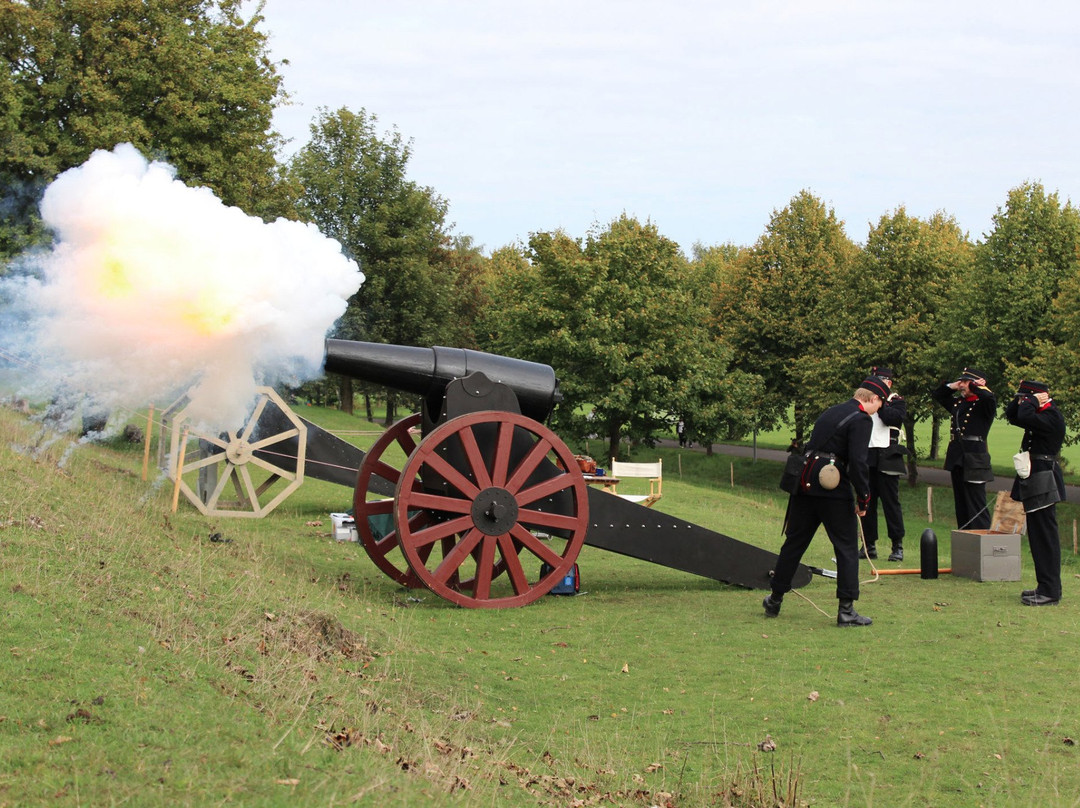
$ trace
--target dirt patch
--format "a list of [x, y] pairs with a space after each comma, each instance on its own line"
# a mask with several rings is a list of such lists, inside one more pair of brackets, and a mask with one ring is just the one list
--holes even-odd
[[344, 627], [338, 620], [329, 615], [316, 612], [303, 612], [295, 615], [266, 615], [260, 652], [267, 655], [272, 647], [283, 647], [290, 652], [300, 654], [318, 662], [337, 658], [371, 660], [377, 655], [369, 648], [365, 637]]

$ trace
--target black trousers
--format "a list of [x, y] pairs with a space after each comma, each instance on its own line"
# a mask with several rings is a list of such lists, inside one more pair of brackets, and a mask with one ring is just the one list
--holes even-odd
[[788, 521], [785, 541], [780, 551], [772, 583], [773, 594], [778, 598], [791, 589], [791, 581], [818, 528], [823, 525], [834, 549], [837, 567], [836, 597], [841, 600], [857, 600], [859, 596], [859, 552], [858, 523], [853, 500], [802, 495], [789, 497]]
[[891, 475], [882, 473], [875, 468], [869, 469], [870, 497], [865, 516], [861, 517], [863, 535], [868, 546], [874, 546], [878, 538], [878, 508], [879, 500], [886, 522], [887, 534], [893, 544], [901, 544], [905, 533], [904, 521], [899, 499], [899, 475]]
[[1061, 598], [1061, 549], [1059, 532], [1056, 514], [1056, 504], [1026, 514], [1028, 539], [1036, 577], [1038, 594], [1057, 599]]
[[957, 525], [959, 529], [968, 530], [989, 529], [991, 525], [991, 514], [987, 506], [985, 483], [969, 483], [964, 481], [962, 466], [951, 469], [951, 477]]

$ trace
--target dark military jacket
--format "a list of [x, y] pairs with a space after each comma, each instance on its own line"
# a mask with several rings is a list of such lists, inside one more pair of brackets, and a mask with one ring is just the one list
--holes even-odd
[[[1048, 407], [1040, 410], [1036, 398], [1028, 396], [1017, 396], [1006, 405], [1005, 415], [1010, 424], [1025, 429], [1019, 450], [1031, 452], [1031, 474], [1049, 470], [1053, 471], [1060, 498], [1064, 500], [1066, 495], [1063, 476], [1056, 459], [1061, 449], [1066, 433], [1065, 417], [1051, 400]], [[1013, 480], [1012, 499], [1021, 500], [1019, 477]]]
[[872, 424], [870, 415], [865, 412], [858, 401], [853, 398], [846, 402], [830, 407], [820, 415], [814, 425], [807, 447], [808, 452], [821, 455], [832, 454], [840, 473], [840, 484], [833, 490], [822, 489], [817, 480], [817, 470], [827, 459], [812, 464], [812, 471], [799, 489], [800, 493], [816, 496], [852, 499], [852, 487], [861, 502], [865, 502], [869, 497], [869, 479], [867, 461], [868, 446]]
[[944, 469], [949, 470], [963, 466], [962, 455], [967, 452], [988, 453], [986, 439], [996, 413], [997, 400], [995, 394], [987, 388], [971, 384], [972, 395], [965, 397], [960, 396], [945, 383], [938, 387], [933, 393], [933, 398], [951, 413], [950, 441], [947, 449]]

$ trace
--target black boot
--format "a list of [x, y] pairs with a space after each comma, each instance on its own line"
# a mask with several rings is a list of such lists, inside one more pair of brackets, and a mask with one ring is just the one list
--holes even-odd
[[876, 549], [876, 543], [872, 543], [870, 544], [866, 544], [861, 554], [861, 558], [872, 559], [877, 559], [878, 555]]
[[855, 610], [851, 600], [840, 600], [837, 618], [837, 624], [842, 627], [871, 625], [872, 621], [870, 618], [858, 614]]
[[782, 600], [777, 599], [771, 594], [763, 600], [762, 604], [765, 611], [765, 616], [769, 618], [773, 618], [779, 615], [782, 604]]
[[892, 562], [896, 562], [903, 561], [904, 556], [902, 543], [898, 542], [893, 542], [892, 547], [892, 551], [887, 559]]

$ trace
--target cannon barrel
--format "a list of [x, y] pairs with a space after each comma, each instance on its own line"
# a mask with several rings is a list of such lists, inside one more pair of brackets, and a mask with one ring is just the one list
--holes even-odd
[[325, 345], [324, 370], [430, 398], [442, 396], [450, 382], [477, 371], [481, 372], [492, 381], [504, 384], [516, 394], [522, 414], [541, 422], [545, 421], [561, 398], [554, 370], [548, 365], [467, 349], [443, 347], [417, 347], [334, 339], [327, 339]]

